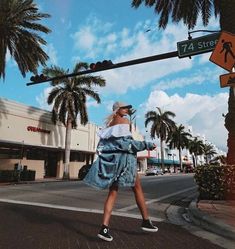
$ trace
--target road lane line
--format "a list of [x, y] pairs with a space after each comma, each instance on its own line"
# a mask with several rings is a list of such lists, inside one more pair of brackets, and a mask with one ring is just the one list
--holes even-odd
[[[103, 214], [103, 210], [95, 209], [80, 208], [67, 206], [59, 205], [48, 204], [44, 203], [32, 202], [22, 201], [7, 199], [0, 199], [0, 202], [5, 203], [15, 204], [32, 206], [41, 207], [58, 209], [63, 210], [73, 211], [80, 212], [85, 212], [92, 213]], [[112, 215], [125, 217], [138, 219], [142, 219], [142, 216], [140, 215], [128, 213], [125, 213], [117, 211], [113, 211], [112, 214]], [[160, 218], [154, 217], [149, 217], [153, 220], [151, 221], [161, 222], [165, 220]]]
[[[187, 192], [191, 190], [197, 189], [197, 187], [191, 187], [189, 188], [175, 192], [171, 194], [166, 195], [159, 198], [153, 199], [146, 201], [146, 205], [151, 204], [155, 202], [159, 202], [160, 201], [168, 198], [182, 193]], [[130, 211], [131, 210], [137, 208], [137, 205], [135, 204], [133, 205], [131, 205], [120, 209], [116, 209], [120, 212]]]

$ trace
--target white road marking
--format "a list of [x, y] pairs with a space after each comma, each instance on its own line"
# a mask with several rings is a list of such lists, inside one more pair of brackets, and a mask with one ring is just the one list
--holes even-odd
[[[26, 205], [39, 207], [52, 208], [56, 209], [73, 211], [82, 212], [87, 212], [94, 213], [103, 214], [103, 210], [95, 209], [80, 208], [67, 206], [59, 205], [48, 204], [44, 203], [32, 202], [22, 201], [7, 199], [0, 199], [0, 202], [7, 203], [23, 205]], [[131, 218], [142, 219], [141, 215], [132, 214], [128, 213], [125, 213], [117, 211], [113, 211], [112, 214], [112, 215], [125, 217]], [[163, 219], [154, 217], [150, 217], [152, 221], [160, 222], [164, 220]]]
[[[146, 201], [147, 206], [149, 204], [155, 203], [153, 202], [158, 202], [160, 201], [168, 198], [182, 193], [187, 192], [191, 190], [198, 188], [196, 187], [191, 187], [189, 188], [175, 192], [171, 194], [166, 195], [159, 198], [153, 199]], [[133, 205], [131, 205], [124, 208], [118, 209], [118, 211], [122, 212], [129, 211], [138, 207], [137, 206], [136, 204]]]

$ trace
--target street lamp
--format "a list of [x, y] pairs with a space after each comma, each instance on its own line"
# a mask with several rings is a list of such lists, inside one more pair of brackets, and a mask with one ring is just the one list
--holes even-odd
[[[168, 153], [168, 156], [172, 157], [173, 154], [172, 153]], [[173, 166], [174, 166], [174, 163], [173, 163]], [[174, 161], [173, 162], [174, 162]], [[169, 170], [169, 169], [168, 170]]]
[[219, 30], [215, 30], [217, 31], [213, 30], [215, 31], [211, 30], [195, 30], [191, 31], [188, 31], [188, 40], [191, 40], [192, 38], [191, 34], [194, 33], [201, 32], [216, 33], [221, 31]]
[[173, 159], [173, 163], [174, 173], [176, 173], [174, 160], [174, 156], [177, 156], [173, 153], [172, 155]]

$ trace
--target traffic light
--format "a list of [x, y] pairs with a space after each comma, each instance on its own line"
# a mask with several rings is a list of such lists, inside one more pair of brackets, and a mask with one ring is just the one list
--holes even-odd
[[96, 63], [91, 63], [90, 65], [90, 69], [93, 70], [97, 70], [110, 68], [114, 65], [113, 64], [111, 60], [105, 60], [101, 62], [99, 61]]
[[41, 74], [39, 75], [31, 76], [30, 79], [32, 82], [39, 82], [47, 80], [47, 76], [43, 75], [45, 74]]

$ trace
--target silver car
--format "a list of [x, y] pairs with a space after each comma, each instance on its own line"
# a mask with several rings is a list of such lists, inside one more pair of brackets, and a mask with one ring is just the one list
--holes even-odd
[[147, 169], [145, 173], [146, 176], [153, 175], [163, 175], [163, 171], [159, 168], [155, 167], [151, 167]]

